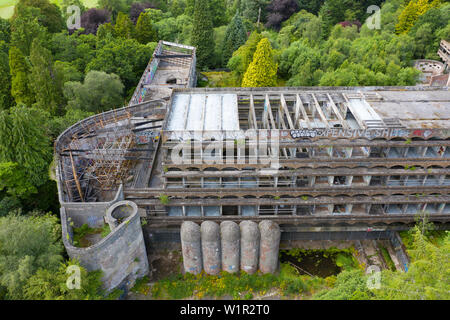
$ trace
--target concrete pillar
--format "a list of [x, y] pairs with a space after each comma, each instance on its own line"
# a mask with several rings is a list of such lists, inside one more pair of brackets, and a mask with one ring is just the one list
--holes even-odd
[[221, 266], [221, 257], [220, 234], [220, 229], [218, 224], [212, 221], [204, 221], [201, 225], [201, 242], [203, 262], [203, 268], [205, 272], [211, 275], [216, 275], [220, 272]]
[[279, 226], [274, 222], [270, 220], [264, 220], [259, 223], [259, 229], [261, 237], [260, 244], [259, 265], [262, 273], [273, 273], [277, 270], [278, 266], [278, 255], [280, 239], [281, 234]]
[[255, 222], [249, 221], [243, 221], [240, 223], [241, 241], [240, 266], [242, 270], [250, 274], [257, 272], [258, 265], [260, 234], [258, 226]]
[[189, 221], [184, 221], [181, 226], [181, 232], [180, 230], [182, 248], [184, 271], [190, 273], [197, 274], [201, 272], [202, 268], [201, 236], [200, 227], [196, 223]]
[[230, 221], [224, 221], [220, 224], [221, 242], [222, 250], [221, 254], [222, 270], [230, 273], [234, 273], [239, 271], [240, 265], [240, 229], [238, 225], [234, 222]]
[[351, 186], [353, 180], [353, 176], [346, 176], [345, 181], [345, 185], [350, 186]]
[[346, 204], [345, 207], [346, 213], [350, 213], [351, 214], [352, 212], [353, 204]]

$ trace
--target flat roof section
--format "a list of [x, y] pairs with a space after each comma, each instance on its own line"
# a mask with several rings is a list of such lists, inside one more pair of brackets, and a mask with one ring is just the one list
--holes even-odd
[[205, 94], [197, 93], [193, 94], [185, 93], [174, 93], [167, 125], [167, 131], [204, 131], [208, 130], [227, 131], [239, 130], [239, 122], [237, 94]]

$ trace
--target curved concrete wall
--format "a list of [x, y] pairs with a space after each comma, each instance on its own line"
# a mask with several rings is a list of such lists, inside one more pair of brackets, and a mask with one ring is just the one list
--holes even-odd
[[69, 220], [70, 215], [63, 206], [61, 209], [61, 218], [63, 241], [67, 252], [70, 258], [78, 260], [82, 266], [89, 271], [98, 270], [102, 270], [103, 274], [102, 281], [107, 292], [117, 288], [128, 290], [134, 285], [136, 279], [144, 276], [148, 274], [149, 268], [140, 219], [138, 214], [136, 205], [129, 201], [121, 201], [114, 204], [112, 210], [126, 207], [129, 213], [107, 236], [91, 246], [86, 248], [75, 247], [73, 244], [73, 230]]
[[239, 227], [235, 222], [229, 221], [223, 221], [220, 225], [221, 238], [222, 260], [222, 270], [226, 271], [230, 273], [234, 273], [238, 271], [240, 267], [239, 265], [240, 257], [240, 231]]

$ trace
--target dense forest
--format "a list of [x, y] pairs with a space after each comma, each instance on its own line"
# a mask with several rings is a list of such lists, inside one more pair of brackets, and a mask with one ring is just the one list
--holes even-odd
[[[130, 98], [159, 40], [197, 46], [197, 69], [205, 77], [199, 76], [199, 86], [255, 87], [276, 86], [325, 86], [416, 85], [420, 72], [411, 66], [414, 59], [439, 59], [436, 53], [441, 39], [450, 40], [450, 2], [442, 0], [224, 0], [99, 0], [96, 8], [86, 8], [83, 0], [60, 0], [57, 5], [48, 0], [18, 0], [11, 19], [0, 19], [0, 299], [55, 299], [102, 298], [99, 273], [83, 271], [85, 279], [83, 290], [75, 292], [62, 288], [61, 282], [65, 277], [65, 266], [78, 262], [67, 260], [61, 243], [56, 186], [52, 178], [53, 140], [66, 128], [89, 115], [125, 105]], [[72, 5], [79, 6], [81, 15], [81, 28], [68, 30], [66, 22], [72, 18], [66, 9]], [[373, 28], [374, 11], [367, 10], [370, 5], [380, 6], [379, 27]], [[416, 237], [417, 246], [431, 245], [423, 235]], [[398, 286], [404, 276], [392, 274], [392, 284]], [[400, 293], [385, 291], [384, 295], [398, 297]], [[429, 269], [430, 281], [439, 270]], [[325, 297], [338, 297], [336, 288]], [[335, 284], [345, 286], [345, 276]], [[447, 256], [449, 236], [446, 240]]]

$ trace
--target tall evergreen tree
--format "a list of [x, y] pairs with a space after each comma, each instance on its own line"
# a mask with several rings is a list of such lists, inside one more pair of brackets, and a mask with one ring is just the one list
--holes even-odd
[[135, 39], [139, 42], [143, 44], [147, 44], [149, 42], [153, 42], [157, 41], [157, 33], [154, 27], [150, 18], [150, 15], [145, 12], [142, 12], [138, 18], [135, 30]]
[[211, 63], [214, 53], [214, 47], [213, 26], [208, 4], [208, 0], [196, 0], [195, 3], [194, 8], [193, 25], [191, 39], [192, 45], [196, 47], [197, 63], [200, 68], [210, 67]]
[[39, 23], [46, 28], [47, 28], [48, 32], [54, 33], [59, 32], [64, 28], [64, 22], [62, 17], [60, 8], [55, 4], [52, 3], [48, 0], [19, 0], [18, 4], [16, 5], [14, 14], [12, 18], [14, 20], [22, 15], [24, 7], [29, 8], [35, 8], [39, 9], [38, 18]]
[[222, 48], [222, 58], [225, 65], [231, 57], [234, 51], [235, 51], [246, 42], [247, 38], [246, 31], [241, 18], [237, 13], [231, 21], [227, 28], [225, 35]]
[[254, 55], [253, 60], [250, 64], [243, 78], [242, 87], [271, 87], [276, 86], [277, 78], [277, 64], [274, 62], [273, 57], [272, 49], [269, 41], [267, 38], [263, 38], [258, 44], [257, 48]]
[[0, 112], [0, 151], [0, 162], [13, 162], [18, 163], [19, 167], [25, 169], [30, 182], [37, 187], [42, 185], [48, 181], [48, 166], [52, 157], [50, 139], [43, 128], [45, 121], [43, 117], [43, 113], [36, 109], [31, 109], [24, 106], [17, 106], [10, 109], [8, 114], [6, 111]]
[[20, 15], [12, 19], [11, 26], [11, 45], [16, 47], [21, 50], [22, 54], [29, 57], [32, 42], [35, 38], [43, 39], [46, 33], [45, 27], [42, 26], [39, 22], [39, 17], [40, 13], [39, 9], [31, 7], [27, 7], [22, 5], [21, 8]]
[[17, 104], [24, 104], [30, 106], [34, 103], [35, 100], [32, 89], [30, 87], [28, 80], [28, 75], [30, 71], [29, 66], [22, 52], [18, 48], [13, 46], [9, 51], [9, 65], [11, 76], [11, 94], [14, 98]]
[[52, 56], [50, 51], [43, 47], [38, 40], [34, 40], [32, 46], [30, 57], [30, 61], [32, 65], [29, 80], [30, 85], [34, 92], [36, 99], [36, 106], [41, 109], [48, 111], [51, 115], [55, 115], [61, 102], [62, 92], [62, 88], [58, 86], [57, 76], [53, 66]]
[[122, 12], [119, 12], [117, 16], [115, 27], [115, 34], [117, 37], [129, 39], [132, 38], [134, 26], [128, 15]]
[[9, 60], [8, 56], [7, 51], [2, 50], [4, 42], [0, 41], [0, 110], [7, 109], [12, 106], [13, 99], [11, 95], [11, 79], [9, 67]]

